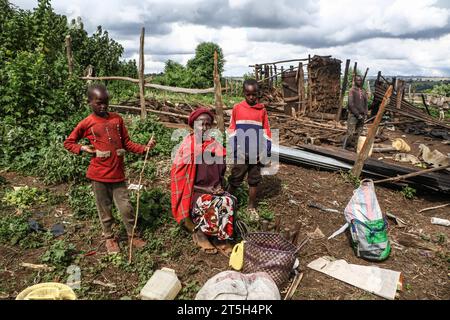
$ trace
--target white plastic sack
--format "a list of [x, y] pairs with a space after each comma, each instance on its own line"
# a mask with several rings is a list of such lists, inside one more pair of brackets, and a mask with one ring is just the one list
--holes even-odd
[[362, 180], [360, 186], [354, 191], [351, 199], [347, 205], [344, 211], [344, 216], [349, 224], [354, 218], [362, 222], [378, 220], [379, 219], [383, 219], [383, 215], [376, 197], [375, 191], [374, 184], [372, 180], [364, 179], [366, 180]]
[[260, 272], [249, 274], [245, 274], [235, 271], [225, 271], [216, 275], [207, 281], [197, 294], [195, 300], [281, 300], [279, 291], [275, 283], [269, 275], [264, 272]]

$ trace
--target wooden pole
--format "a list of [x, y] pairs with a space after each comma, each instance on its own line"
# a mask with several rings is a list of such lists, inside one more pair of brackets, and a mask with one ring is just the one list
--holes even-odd
[[140, 40], [139, 61], [139, 94], [140, 98], [141, 116], [141, 120], [146, 119], [147, 117], [147, 112], [145, 104], [145, 88], [144, 69], [145, 65], [144, 58], [144, 47], [145, 29], [143, 26], [141, 30]]
[[271, 64], [270, 69], [270, 78], [269, 80], [270, 88], [274, 87], [273, 86], [273, 68]]
[[255, 72], [255, 80], [258, 81], [259, 79], [259, 69], [258, 71], [259, 65], [256, 64], [254, 68]]
[[304, 104], [305, 96], [304, 77], [303, 64], [301, 61], [299, 64], [298, 75], [298, 79], [297, 83], [298, 87], [299, 103], [298, 107], [302, 113], [304, 115], [306, 112], [305, 107], [304, 109], [305, 103]]
[[369, 68], [366, 68], [366, 70], [364, 76], [362, 80], [362, 84], [364, 84], [366, 78], [369, 70]]
[[278, 82], [277, 67], [278, 66], [274, 65], [274, 70], [275, 82], [275, 86], [277, 86]]
[[73, 74], [73, 69], [74, 65], [73, 61], [72, 42], [70, 34], [69, 36], [68, 34], [65, 38], [66, 53], [68, 62], [68, 66], [69, 76], [70, 78]]
[[223, 104], [221, 90], [220, 77], [218, 67], [218, 55], [216, 50], [214, 53], [214, 75], [213, 73], [214, 78], [215, 98], [215, 103], [217, 119], [218, 128], [223, 134], [225, 130], [224, 124], [223, 109]]
[[357, 74], [357, 62], [355, 62], [353, 70], [352, 85], [353, 87], [354, 85], [354, 81]]
[[368, 98], [369, 100], [372, 95], [370, 84], [370, 82], [371, 81], [367, 80], [367, 90]]
[[339, 105], [335, 120], [335, 121], [339, 121], [340, 120], [343, 106], [345, 93], [347, 88], [348, 78], [349, 67], [350, 63], [350, 59], [347, 59], [345, 68], [343, 81], [341, 90], [340, 95]]
[[375, 119], [373, 123], [369, 128], [367, 137], [363, 146], [361, 150], [357, 155], [357, 159], [352, 169], [352, 173], [355, 177], [359, 177], [363, 168], [365, 160], [368, 158], [369, 152], [373, 144], [378, 127], [381, 120], [387, 104], [392, 93], [393, 89], [392, 84], [387, 90], [384, 96]]
[[390, 182], [394, 182], [400, 180], [405, 180], [405, 179], [424, 174], [437, 171], [443, 170], [450, 167], [450, 164], [449, 164], [439, 167], [427, 169], [411, 173], [394, 177], [381, 180], [374, 181], [374, 184], [379, 183]]
[[312, 95], [311, 91], [312, 87], [311, 82], [312, 82], [311, 75], [311, 57], [312, 56], [308, 55], [308, 64], [307, 68], [308, 72], [308, 82], [307, 86], [308, 96], [308, 104], [307, 109], [308, 107], [307, 113], [308, 111], [311, 112], [312, 110]]
[[397, 90], [396, 101], [396, 107], [397, 109], [401, 109], [401, 103], [403, 98], [404, 84], [405, 84], [403, 80], [398, 79], [397, 82], [397, 87], [396, 92]]

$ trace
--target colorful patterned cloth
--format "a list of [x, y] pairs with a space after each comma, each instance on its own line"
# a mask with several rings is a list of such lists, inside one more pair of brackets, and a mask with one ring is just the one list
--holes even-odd
[[191, 215], [194, 223], [206, 236], [216, 236], [218, 240], [224, 240], [231, 239], [233, 235], [234, 217], [236, 198], [230, 194], [225, 192], [224, 194], [220, 195], [202, 194], [197, 200], [192, 210]]

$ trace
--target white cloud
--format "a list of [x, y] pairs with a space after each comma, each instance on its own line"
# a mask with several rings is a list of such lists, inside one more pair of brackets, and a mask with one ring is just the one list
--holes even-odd
[[[222, 47], [226, 59], [225, 75], [240, 75], [251, 70], [247, 65], [261, 62], [302, 57], [312, 54], [331, 55], [343, 61], [348, 58], [357, 62], [361, 69], [370, 68], [369, 74], [375, 74], [379, 70], [386, 74], [413, 74], [450, 75], [450, 61], [448, 55], [450, 44], [450, 4], [442, 0], [409, 1], [405, 0], [340, 0], [301, 1], [289, 0], [196, 0], [192, 1], [160, 0], [102, 0], [93, 1], [83, 0], [53, 0], [52, 5], [58, 13], [65, 14], [70, 18], [82, 17], [88, 32], [94, 32], [97, 25], [102, 25], [112, 37], [124, 46], [126, 58], [137, 58], [140, 28], [146, 26], [146, 72], [157, 72], [162, 70], [165, 61], [170, 58], [183, 64], [192, 56], [197, 44], [203, 41], [215, 41]], [[37, 1], [27, 0], [13, 0], [12, 2], [23, 8], [30, 9], [37, 5]]]

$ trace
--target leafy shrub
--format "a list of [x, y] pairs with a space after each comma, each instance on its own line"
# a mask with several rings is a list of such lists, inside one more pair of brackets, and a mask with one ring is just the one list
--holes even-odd
[[30, 230], [27, 219], [28, 219], [28, 214], [23, 214], [19, 216], [14, 215], [0, 216], [0, 243], [6, 244], [7, 243], [14, 245], [27, 236]]
[[28, 208], [34, 204], [46, 202], [48, 198], [45, 192], [33, 187], [26, 186], [19, 188], [16, 190], [7, 191], [3, 199], [8, 205], [14, 206], [21, 209], [25, 209]]
[[[169, 220], [171, 205], [170, 198], [169, 194], [165, 192], [159, 188], [155, 188], [148, 191], [141, 191], [140, 198], [139, 212], [139, 216], [143, 222], [141, 224], [142, 228], [148, 228], [153, 229], [165, 222]], [[137, 192], [133, 192], [131, 196], [131, 201], [135, 210], [136, 208]]]
[[94, 194], [90, 185], [88, 184], [79, 184], [75, 185], [72, 185], [69, 190], [68, 202], [70, 206], [75, 217], [82, 219], [95, 217], [97, 212]]
[[412, 188], [408, 186], [406, 186], [400, 191], [403, 196], [407, 199], [413, 199], [415, 197], [416, 193], [416, 189]]
[[46, 251], [44, 253], [41, 257], [41, 261], [45, 263], [49, 263], [56, 266], [68, 266], [73, 260], [73, 256], [75, 252], [75, 246], [72, 244], [68, 244], [63, 240], [58, 240]]

